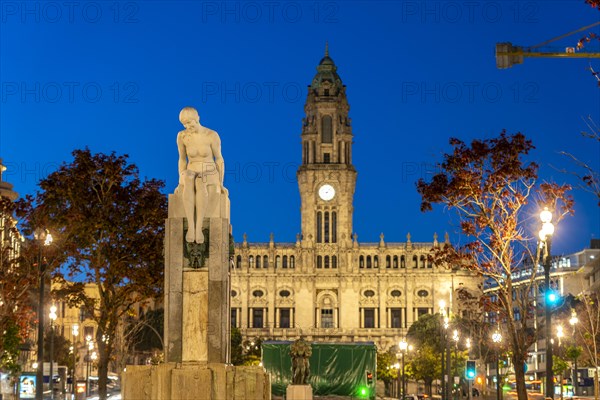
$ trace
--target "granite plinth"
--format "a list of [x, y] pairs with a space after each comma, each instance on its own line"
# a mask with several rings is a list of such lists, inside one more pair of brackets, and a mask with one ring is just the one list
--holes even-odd
[[286, 400], [312, 400], [313, 398], [312, 387], [309, 385], [289, 385], [286, 389]]

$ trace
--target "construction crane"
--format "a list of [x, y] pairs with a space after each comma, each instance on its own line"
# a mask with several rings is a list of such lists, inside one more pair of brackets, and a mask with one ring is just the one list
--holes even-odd
[[496, 44], [496, 64], [498, 69], [502, 69], [509, 68], [516, 64], [522, 64], [525, 57], [539, 57], [562, 58], [600, 58], [600, 52], [592, 52], [585, 49], [577, 49], [574, 47], [567, 47], [562, 51], [552, 51], [544, 47], [549, 43], [591, 28], [600, 24], [600, 21], [596, 23], [583, 27], [574, 31], [549, 40], [534, 46], [527, 47], [515, 46], [510, 43], [506, 42]]

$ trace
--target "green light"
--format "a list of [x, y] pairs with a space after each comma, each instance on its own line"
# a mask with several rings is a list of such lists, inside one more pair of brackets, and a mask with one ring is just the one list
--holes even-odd
[[364, 387], [360, 387], [359, 390], [359, 396], [362, 397], [367, 397], [368, 395], [368, 388]]

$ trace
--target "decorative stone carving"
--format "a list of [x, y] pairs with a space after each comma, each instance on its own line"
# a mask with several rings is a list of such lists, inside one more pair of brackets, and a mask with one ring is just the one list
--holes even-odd
[[310, 366], [309, 359], [312, 354], [312, 349], [310, 344], [308, 343], [301, 337], [292, 344], [290, 350], [290, 355], [292, 359], [292, 381], [293, 385], [304, 385], [308, 384], [308, 379], [310, 375]]

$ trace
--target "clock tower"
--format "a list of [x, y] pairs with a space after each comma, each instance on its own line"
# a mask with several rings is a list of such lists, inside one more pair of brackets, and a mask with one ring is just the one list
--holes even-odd
[[[297, 176], [301, 200], [301, 225], [303, 241], [316, 244], [316, 268], [337, 268], [337, 265], [326, 265], [324, 260], [335, 260], [326, 255], [334, 256], [338, 249], [351, 246], [353, 202], [357, 172], [352, 164], [352, 134], [351, 121], [348, 116], [349, 108], [346, 96], [346, 87], [342, 82], [337, 72], [337, 68], [330, 57], [326, 46], [325, 54], [317, 67], [317, 71], [308, 90], [301, 136], [302, 146], [302, 163], [297, 172]], [[324, 257], [318, 257], [321, 252]], [[320, 260], [324, 265], [319, 265]]]

